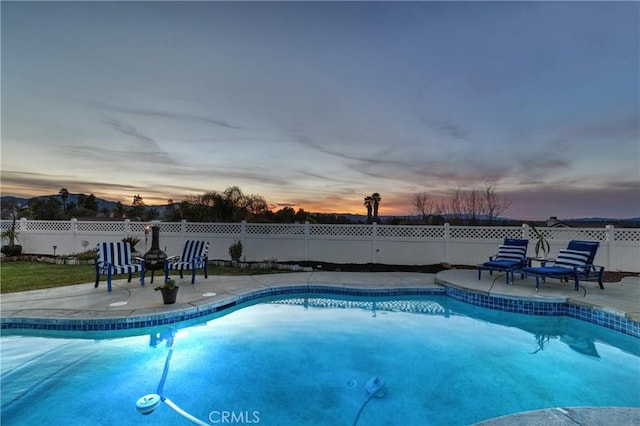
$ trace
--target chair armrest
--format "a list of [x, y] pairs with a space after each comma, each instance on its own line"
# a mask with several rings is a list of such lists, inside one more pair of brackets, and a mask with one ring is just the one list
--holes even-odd
[[132, 261], [135, 261], [144, 265], [146, 261], [145, 260], [143, 257], [136, 257], [132, 258]]
[[180, 258], [180, 256], [179, 255], [176, 255], [168, 257], [165, 260], [165, 262], [174, 262]]

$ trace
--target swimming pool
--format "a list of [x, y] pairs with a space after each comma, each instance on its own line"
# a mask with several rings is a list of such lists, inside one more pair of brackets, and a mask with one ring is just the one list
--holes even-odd
[[[336, 298], [309, 295], [267, 300], [185, 328], [168, 326], [146, 330], [147, 335], [120, 337], [113, 333], [81, 339], [5, 335], [2, 339], [2, 425], [55, 424], [173, 425], [190, 423], [164, 403], [151, 414], [142, 416], [135, 408], [140, 397], [157, 392], [164, 371], [163, 394], [184, 410], [208, 424], [321, 425], [383, 424], [387, 425], [468, 424], [507, 414], [550, 407], [585, 406], [640, 406], [640, 339], [567, 317], [545, 317], [506, 313], [474, 306], [442, 296], [387, 298]], [[384, 396], [368, 398], [367, 383], [373, 378], [384, 378]]]

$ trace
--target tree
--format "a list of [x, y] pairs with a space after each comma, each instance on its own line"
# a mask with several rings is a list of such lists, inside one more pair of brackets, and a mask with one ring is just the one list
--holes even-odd
[[123, 217], [125, 213], [126, 210], [124, 205], [119, 201], [116, 203], [114, 208], [117, 213], [120, 216], [118, 217]]
[[33, 198], [28, 201], [28, 215], [30, 219], [37, 220], [58, 220], [62, 218], [64, 213], [61, 211], [62, 203], [53, 196], [49, 196], [47, 199], [39, 198]]
[[66, 188], [62, 188], [59, 192], [62, 202], [63, 206], [63, 210], [66, 214], [67, 208], [67, 200], [69, 196], [69, 193], [67, 189]]
[[431, 217], [437, 215], [439, 210], [435, 202], [428, 193], [424, 192], [419, 192], [414, 195], [413, 203], [417, 214], [421, 215], [421, 219], [422, 223], [426, 223], [430, 221]]
[[486, 221], [492, 224], [494, 219], [504, 212], [509, 207], [509, 202], [500, 197], [493, 186], [486, 184], [483, 190], [476, 188], [466, 191], [464, 191], [459, 187], [452, 193], [447, 202], [443, 203], [441, 210], [451, 216], [452, 222], [465, 223], [473, 225], [478, 225], [481, 221]]
[[378, 217], [379, 205], [381, 201], [381, 197], [379, 193], [376, 192], [371, 195], [371, 197], [373, 204], [373, 220], [374, 222], [378, 222]]
[[132, 206], [129, 210], [128, 213], [130, 217], [135, 218], [142, 219], [145, 211], [145, 204], [142, 197], [138, 194], [133, 197], [133, 201]]
[[489, 225], [491, 225], [495, 219], [504, 213], [508, 209], [510, 205], [510, 201], [503, 198], [496, 193], [495, 187], [487, 183], [485, 184], [484, 193], [485, 200], [486, 214]]
[[372, 223], [372, 218], [373, 200], [371, 196], [366, 196], [364, 199], [364, 205], [367, 209], [367, 223]]

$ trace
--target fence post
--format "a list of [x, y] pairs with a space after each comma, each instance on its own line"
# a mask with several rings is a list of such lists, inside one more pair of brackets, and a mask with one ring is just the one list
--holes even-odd
[[374, 222], [370, 225], [372, 226], [371, 247], [371, 263], [377, 263], [376, 260], [376, 255], [378, 251], [377, 246], [377, 222]]
[[444, 227], [444, 249], [443, 258], [445, 263], [450, 263], [449, 252], [450, 239], [451, 235], [450, 230], [450, 224], [445, 222]]
[[187, 221], [184, 219], [182, 219], [181, 222], [181, 227], [180, 231], [182, 243], [184, 243], [185, 240], [186, 242], [187, 230]]
[[131, 230], [130, 223], [130, 219], [126, 218], [124, 221], [124, 237], [129, 237], [130, 235]]
[[530, 229], [529, 225], [523, 223], [521, 226], [522, 227], [522, 231], [521, 238], [524, 239], [529, 240], [530, 238]]
[[70, 221], [70, 227], [72, 235], [72, 244], [73, 246], [72, 253], [76, 253], [78, 252], [77, 247], [77, 232], [78, 228], [77, 224], [78, 222], [77, 218], [71, 218]]
[[305, 221], [304, 228], [304, 261], [309, 261], [309, 254], [310, 234], [310, 223], [309, 221]]
[[610, 270], [611, 268], [611, 254], [613, 247], [611, 246], [615, 246], [614, 225], [606, 225], [605, 227], [606, 231], [605, 234], [606, 256], [606, 264], [605, 269]]
[[247, 224], [246, 220], [242, 220], [241, 223], [241, 227], [239, 239], [242, 241], [243, 245], [245, 245], [246, 233], [246, 224]]

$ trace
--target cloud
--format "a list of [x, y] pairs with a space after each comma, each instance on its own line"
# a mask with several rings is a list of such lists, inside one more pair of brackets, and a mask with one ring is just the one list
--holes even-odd
[[121, 113], [166, 119], [193, 122], [197, 122], [232, 129], [242, 129], [243, 127], [232, 124], [225, 120], [221, 120], [212, 118], [202, 115], [178, 112], [147, 109], [141, 109], [112, 105], [107, 103], [94, 101], [86, 101], [102, 110]]

